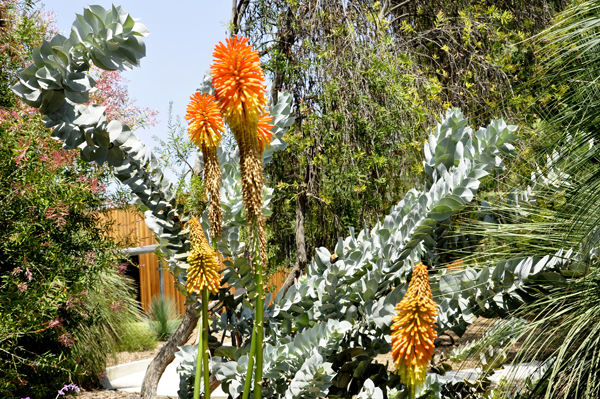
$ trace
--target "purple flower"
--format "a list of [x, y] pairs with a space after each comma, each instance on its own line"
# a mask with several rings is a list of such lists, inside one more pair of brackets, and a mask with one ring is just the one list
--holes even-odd
[[60, 390], [58, 390], [58, 394], [56, 398], [57, 398], [60, 396], [64, 396], [69, 390], [73, 391], [77, 391], [77, 393], [80, 393], [81, 391], [79, 387], [75, 384], [71, 383], [72, 384], [64, 385], [64, 387]]

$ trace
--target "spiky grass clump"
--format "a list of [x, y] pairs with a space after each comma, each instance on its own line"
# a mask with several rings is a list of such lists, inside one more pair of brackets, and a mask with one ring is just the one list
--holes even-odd
[[[99, 274], [90, 288], [86, 296], [86, 300], [82, 302], [80, 312], [87, 315], [77, 328], [72, 329], [74, 341], [73, 348], [74, 356], [81, 359], [79, 363], [81, 369], [86, 371], [93, 376], [97, 375], [105, 370], [108, 355], [115, 357], [117, 352], [122, 349], [122, 339], [126, 335], [130, 324], [143, 321], [140, 307], [133, 294], [135, 289], [131, 280], [127, 279], [113, 271], [107, 271]], [[84, 321], [94, 318], [96, 322], [90, 325]]]
[[150, 308], [148, 314], [148, 324], [156, 336], [160, 341], [164, 341], [170, 338], [175, 332], [181, 322], [181, 315], [177, 307], [176, 301], [171, 297], [166, 297], [154, 296], [151, 300]]
[[123, 327], [119, 343], [117, 347], [118, 351], [136, 352], [150, 350], [156, 348], [158, 342], [158, 338], [156, 334], [146, 322], [136, 322], [127, 324]]

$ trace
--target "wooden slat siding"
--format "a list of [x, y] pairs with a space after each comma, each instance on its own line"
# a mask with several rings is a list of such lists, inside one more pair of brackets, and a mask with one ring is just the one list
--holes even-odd
[[[157, 243], [151, 230], [147, 227], [144, 217], [132, 207], [111, 210], [100, 215], [101, 219], [114, 222], [113, 229], [108, 233], [111, 237], [128, 243], [131, 247], [153, 245]], [[153, 296], [160, 296], [160, 282], [159, 265], [160, 259], [153, 253], [139, 255], [139, 259], [141, 304], [144, 311], [148, 311]], [[174, 288], [174, 278], [168, 267], [163, 271], [164, 283], [164, 290], [165, 296], [173, 298], [177, 304], [178, 311], [183, 314], [185, 310], [185, 297]]]
[[[152, 232], [146, 225], [144, 217], [132, 207], [112, 210], [106, 215], [101, 215], [102, 219], [115, 221], [113, 228], [109, 235], [116, 239], [130, 242], [131, 246], [143, 246], [157, 244]], [[160, 277], [158, 269], [160, 260], [154, 253], [139, 255], [140, 271], [140, 285], [142, 308], [148, 311], [152, 296], [160, 296]], [[185, 304], [186, 297], [177, 290], [174, 285], [175, 279], [168, 267], [163, 271], [164, 281], [164, 295], [176, 299], [178, 310], [182, 315], [185, 311]], [[267, 289], [271, 289], [271, 284], [276, 286], [273, 292], [273, 299], [287, 278], [287, 270], [281, 270], [268, 277]], [[223, 257], [219, 256], [221, 262]]]

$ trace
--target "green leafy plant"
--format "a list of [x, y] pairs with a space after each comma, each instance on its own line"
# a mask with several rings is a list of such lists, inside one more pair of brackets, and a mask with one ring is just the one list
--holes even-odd
[[165, 341], [174, 333], [181, 322], [181, 316], [177, 308], [177, 304], [173, 298], [162, 296], [154, 296], [151, 300], [150, 307], [148, 311], [148, 325], [160, 341]]

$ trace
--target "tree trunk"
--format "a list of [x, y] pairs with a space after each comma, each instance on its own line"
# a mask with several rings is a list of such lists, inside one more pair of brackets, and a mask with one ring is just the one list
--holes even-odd
[[297, 195], [296, 212], [296, 246], [297, 260], [294, 266], [287, 276], [282, 288], [284, 296], [287, 291], [294, 283], [297, 278], [301, 275], [307, 263], [306, 247], [305, 242], [305, 220], [307, 204], [307, 196], [305, 192], [303, 192]]
[[239, 0], [239, 5], [237, 0], [232, 0], [232, 12], [230, 22], [230, 27], [231, 31], [230, 33], [230, 37], [234, 37], [239, 32], [240, 26], [242, 20], [246, 10], [251, 0]]
[[168, 341], [161, 349], [149, 365], [144, 378], [141, 389], [141, 397], [144, 399], [157, 399], [157, 387], [160, 379], [166, 368], [174, 359], [174, 355], [177, 350], [177, 347], [182, 345], [187, 341], [197, 324], [199, 317], [195, 312], [195, 304], [186, 306], [184, 317], [178, 329]]

